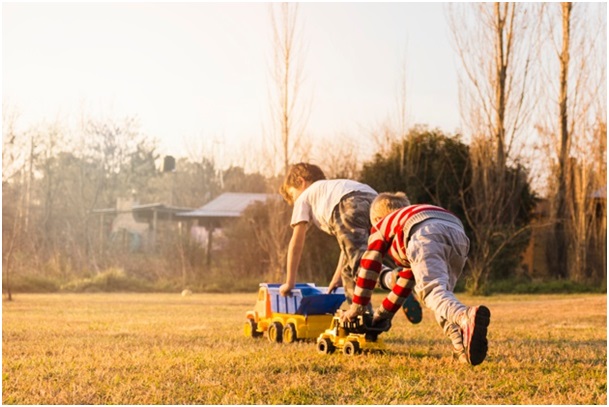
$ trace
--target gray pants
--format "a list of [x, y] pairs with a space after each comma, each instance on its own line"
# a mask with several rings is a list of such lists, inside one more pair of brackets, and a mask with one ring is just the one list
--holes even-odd
[[329, 225], [331, 232], [337, 239], [341, 252], [341, 254], [337, 268], [341, 268], [341, 276], [343, 285], [348, 302], [350, 303], [353, 297], [358, 268], [361, 257], [366, 250], [369, 235], [371, 227], [370, 216], [370, 204], [377, 195], [368, 193], [356, 192], [352, 192], [344, 197], [333, 211], [332, 218]]
[[446, 221], [432, 219], [423, 222], [412, 229], [407, 249], [407, 256], [410, 261], [411, 268], [416, 281], [415, 292], [421, 301], [434, 312], [437, 321], [447, 334], [450, 329], [450, 325], [457, 323], [457, 317], [468, 308], [455, 298], [453, 291], [456, 283], [464, 267], [469, 249], [469, 240], [460, 226]]

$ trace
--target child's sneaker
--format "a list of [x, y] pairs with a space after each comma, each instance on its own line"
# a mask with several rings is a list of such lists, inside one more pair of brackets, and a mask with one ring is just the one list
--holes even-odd
[[460, 326], [462, 330], [463, 342], [466, 357], [471, 365], [477, 365], [483, 362], [487, 354], [488, 349], [487, 332], [487, 328], [490, 323], [490, 310], [486, 307], [482, 305], [477, 307], [469, 307], [463, 316], [461, 317]]
[[454, 359], [461, 363], [469, 364], [466, 354], [461, 329], [458, 324], [453, 324], [447, 323], [443, 328], [446, 334], [450, 339], [452, 343], [452, 354]]
[[422, 320], [422, 309], [420, 304], [417, 300], [412, 293], [406, 298], [406, 299], [402, 306], [402, 310], [409, 321], [413, 324], [419, 324]]

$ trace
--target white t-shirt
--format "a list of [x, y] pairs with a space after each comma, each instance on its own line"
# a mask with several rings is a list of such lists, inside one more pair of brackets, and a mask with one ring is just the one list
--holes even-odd
[[356, 191], [377, 194], [377, 192], [369, 186], [352, 180], [344, 179], [334, 179], [330, 180], [320, 180], [313, 183], [301, 193], [294, 203], [294, 207], [291, 222], [291, 227], [301, 222], [312, 222], [323, 231], [330, 234], [329, 224], [334, 208], [346, 194]]

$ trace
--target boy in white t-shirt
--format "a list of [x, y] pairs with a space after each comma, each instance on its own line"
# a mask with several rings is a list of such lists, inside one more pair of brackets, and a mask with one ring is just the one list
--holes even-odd
[[353, 296], [359, 261], [366, 249], [371, 226], [369, 214], [371, 203], [377, 195], [376, 191], [369, 186], [352, 180], [342, 179], [327, 180], [322, 170], [317, 165], [306, 163], [299, 163], [291, 166], [280, 190], [281, 195], [290, 204], [294, 206], [291, 222], [293, 233], [289, 244], [287, 258], [287, 280], [280, 288], [281, 295], [289, 295], [296, 282], [296, 277], [305, 241], [307, 228], [312, 223], [324, 232], [336, 237], [341, 250], [339, 261], [328, 290], [330, 292], [342, 285], [349, 304]]

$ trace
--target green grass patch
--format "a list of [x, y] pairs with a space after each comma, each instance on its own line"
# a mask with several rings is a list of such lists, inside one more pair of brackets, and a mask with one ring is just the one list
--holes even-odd
[[[185, 297], [175, 294], [20, 294], [3, 303], [2, 362], [3, 366], [2, 401], [6, 404], [337, 404], [345, 405], [377, 404], [568, 404], [607, 405], [607, 295], [589, 294], [555, 295], [497, 295], [483, 298], [492, 313], [489, 331], [489, 354], [485, 362], [475, 367], [461, 365], [452, 360], [449, 343], [427, 308], [420, 324], [412, 325], [400, 314], [396, 316], [392, 329], [383, 336], [389, 351], [385, 354], [366, 354], [348, 357], [340, 353], [329, 355], [317, 354], [314, 343], [274, 344], [264, 338], [252, 339], [244, 336], [245, 312], [254, 307], [256, 291], [243, 294], [196, 293]], [[459, 298], [467, 305], [479, 304], [481, 298], [458, 294]], [[383, 297], [377, 292], [372, 300], [377, 305]]]
[[584, 293], [606, 293], [606, 285], [602, 284], [587, 284], [579, 283], [567, 280], [558, 280], [536, 281], [521, 279], [509, 279], [490, 282], [490, 290], [492, 293], [533, 294], [561, 294]]

